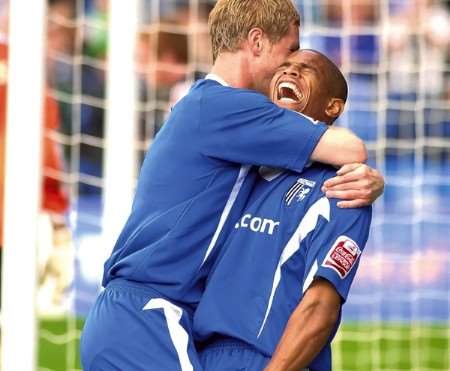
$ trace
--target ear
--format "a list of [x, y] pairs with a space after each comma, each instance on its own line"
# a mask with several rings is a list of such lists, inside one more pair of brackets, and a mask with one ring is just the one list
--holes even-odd
[[247, 41], [250, 49], [252, 53], [256, 56], [260, 56], [262, 52], [264, 45], [264, 33], [262, 29], [258, 28], [252, 28], [249, 32], [247, 37]]
[[339, 116], [340, 116], [344, 109], [345, 103], [342, 99], [336, 98], [331, 98], [325, 111], [326, 115], [334, 119], [335, 119]]

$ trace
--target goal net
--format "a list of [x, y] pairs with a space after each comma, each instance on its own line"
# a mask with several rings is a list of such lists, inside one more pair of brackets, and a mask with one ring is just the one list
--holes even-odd
[[[343, 321], [333, 345], [333, 361], [335, 370], [450, 370], [450, 31], [450, 8], [447, 0], [304, 0], [295, 2], [301, 13], [301, 47], [318, 49], [326, 54], [342, 68], [349, 83], [350, 93], [346, 111], [336, 125], [347, 126], [365, 140], [369, 150], [369, 163], [383, 173], [386, 179], [385, 194], [376, 202], [370, 237], [343, 314]], [[43, 135], [55, 153], [56, 163], [43, 163], [43, 180], [51, 180], [68, 206], [57, 209], [41, 207], [39, 227], [39, 280], [36, 294], [38, 313], [38, 370], [80, 370], [78, 346], [83, 320], [99, 291], [103, 265], [127, 208], [114, 213], [114, 201], [123, 189], [113, 179], [121, 176], [126, 179], [125, 194], [130, 195], [143, 158], [171, 107], [196, 79], [203, 77], [210, 70], [211, 60], [207, 24], [208, 13], [215, 4], [214, 0], [136, 0], [125, 2], [136, 9], [118, 21], [113, 12], [124, 0], [48, 0], [47, 27], [45, 108], [48, 117], [53, 115], [53, 124], [46, 124]], [[133, 36], [135, 51], [128, 70], [119, 72], [111, 58], [127, 57], [113, 51], [128, 47], [124, 29]], [[134, 91], [118, 112], [115, 94], [127, 80], [124, 76], [132, 76]], [[113, 119], [125, 112], [129, 117], [118, 128]], [[0, 0], [0, 16], [5, 19], [8, 0]], [[113, 144], [126, 137], [122, 146]], [[116, 163], [125, 156], [128, 163]]]
[[298, 1], [304, 17], [302, 47], [318, 48], [340, 64], [349, 82], [350, 96], [346, 112], [339, 124], [349, 127], [365, 140], [370, 151], [370, 163], [382, 171], [386, 178], [385, 196], [375, 205], [370, 238], [348, 301], [343, 310], [343, 323], [334, 343], [334, 365], [336, 370], [444, 370], [450, 368], [449, 337], [449, 267], [448, 238], [450, 234], [448, 197], [450, 176], [449, 45], [450, 9], [446, 1], [371, 1], [367, 0], [337, 1]]

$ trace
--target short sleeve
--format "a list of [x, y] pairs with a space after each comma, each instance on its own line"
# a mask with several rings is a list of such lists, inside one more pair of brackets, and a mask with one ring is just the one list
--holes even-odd
[[319, 225], [308, 240], [306, 246], [306, 268], [304, 278], [304, 292], [308, 288], [313, 279], [320, 277], [328, 280], [335, 288], [344, 301], [346, 300], [352, 283], [359, 264], [360, 256], [362, 254], [368, 238], [372, 214], [372, 207], [349, 209], [341, 209], [336, 206], [336, 200], [330, 200], [330, 221], [323, 219]]
[[274, 104], [264, 95], [246, 90], [220, 87], [209, 96], [202, 97], [199, 131], [201, 136], [200, 144], [202, 153], [207, 156], [236, 163], [282, 168], [300, 172], [308, 162], [313, 151], [327, 127], [323, 124], [316, 124], [310, 119], [296, 112], [280, 108]]

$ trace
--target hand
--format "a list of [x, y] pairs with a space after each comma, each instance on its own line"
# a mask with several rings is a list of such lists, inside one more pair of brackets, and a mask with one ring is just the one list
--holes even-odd
[[337, 176], [326, 181], [321, 190], [326, 193], [326, 197], [331, 198], [339, 198], [345, 200], [337, 203], [337, 206], [341, 208], [356, 208], [370, 205], [383, 193], [384, 187], [384, 179], [379, 171], [364, 164], [357, 163], [353, 164], [345, 165], [338, 170]]

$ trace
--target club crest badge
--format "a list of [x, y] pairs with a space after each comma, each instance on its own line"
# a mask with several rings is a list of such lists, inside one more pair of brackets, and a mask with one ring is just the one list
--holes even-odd
[[295, 201], [298, 202], [302, 202], [311, 191], [314, 186], [315, 186], [316, 182], [301, 178], [299, 178], [291, 187], [285, 195], [285, 201], [288, 207]]

